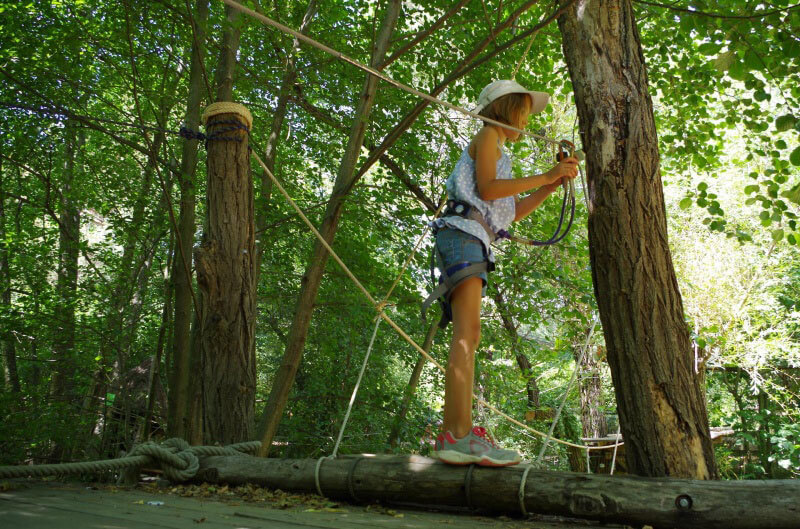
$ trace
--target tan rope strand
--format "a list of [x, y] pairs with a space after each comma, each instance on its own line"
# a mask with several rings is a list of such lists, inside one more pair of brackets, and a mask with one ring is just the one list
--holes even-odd
[[530, 51], [533, 42], [536, 35], [534, 32], [531, 36], [522, 56], [518, 62], [512, 74], [511, 80], [514, 80], [521, 66], [525, 60], [529, 51]]
[[[281, 184], [257, 154], [253, 150], [252, 155], [282, 194], [301, 218], [347, 275], [356, 285], [373, 305], [379, 316], [383, 319], [408, 343], [443, 373], [445, 373], [445, 368], [420, 346], [383, 311], [382, 305], [375, 300], [361, 283], [343, 262], [286, 191]], [[480, 398], [476, 397], [477, 402], [520, 427], [543, 437], [547, 435], [517, 420]], [[553, 438], [554, 442], [565, 445], [588, 450], [601, 448], [589, 447]], [[612, 446], [602, 448], [614, 448]]]
[[381, 79], [402, 90], [427, 100], [488, 123], [557, 145], [561, 143], [558, 140], [535, 134], [486, 117], [444, 101], [396, 81], [373, 68], [362, 64], [355, 60], [298, 32], [232, 0], [219, 0], [222, 2], [262, 22], [294, 37], [310, 45]]

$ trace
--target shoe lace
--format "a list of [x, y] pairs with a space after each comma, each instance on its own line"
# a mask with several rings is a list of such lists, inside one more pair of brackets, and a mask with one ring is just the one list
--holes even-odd
[[473, 429], [473, 433], [477, 436], [485, 440], [490, 443], [493, 447], [498, 448], [497, 444], [493, 438], [489, 433], [486, 428], [479, 426], [475, 426]]

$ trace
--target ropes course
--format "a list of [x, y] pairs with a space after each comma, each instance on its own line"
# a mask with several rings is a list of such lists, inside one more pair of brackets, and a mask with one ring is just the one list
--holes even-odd
[[[175, 481], [184, 481], [194, 476], [198, 468], [198, 456], [231, 455], [256, 452], [262, 443], [257, 441], [222, 447], [200, 446], [191, 447], [182, 439], [170, 439], [161, 446], [148, 442], [136, 446], [128, 456], [118, 459], [92, 462], [51, 465], [0, 467], [0, 478], [137, 469], [142, 466], [159, 462], [168, 478]], [[307, 217], [256, 152], [250, 151], [265, 173], [317, 239], [376, 310], [375, 328], [332, 453], [319, 459], [315, 471], [316, 490], [322, 495], [319, 483], [319, 471], [324, 459], [335, 459], [359, 388], [370, 356], [380, 321], [384, 319], [409, 345], [444, 374], [446, 369], [406, 333], [385, 311], [389, 298], [427, 235], [429, 228], [425, 230], [404, 263], [398, 276], [382, 300], [378, 302], [351, 271]], [[560, 152], [572, 156], [576, 154], [573, 144], [512, 127], [424, 93], [392, 79], [386, 75], [302, 34], [232, 0], [219, 0], [225, 4], [246, 14], [261, 22], [354, 66], [404, 91], [466, 115], [557, 146]], [[208, 136], [182, 127], [179, 134], [184, 138], [211, 141], [237, 139], [223, 134], [240, 129], [249, 135], [253, 120], [248, 108], [236, 103], [220, 102], [209, 106], [203, 114], [203, 124], [212, 116], [223, 114], [235, 115], [241, 118], [216, 123], [230, 126]], [[614, 449], [614, 459], [621, 442], [605, 446], [587, 446], [555, 438], [552, 435], [569, 392], [577, 377], [578, 363], [566, 390], [553, 423], [547, 433], [539, 431], [515, 419], [481, 398], [474, 397], [479, 404], [519, 427], [545, 439], [534, 466], [540, 464], [549, 441], [566, 446], [586, 451], [587, 462], [591, 450]], [[570, 186], [565, 185], [565, 194], [557, 230], [548, 241], [534, 241], [512, 236], [506, 237], [514, 241], [535, 246], [553, 244], [563, 239], [572, 224], [575, 208], [575, 186], [570, 180]], [[571, 200], [571, 217], [565, 232], [560, 233], [569, 196]], [[529, 465], [521, 480], [519, 493], [521, 502], [524, 495], [526, 477], [533, 465]], [[594, 329], [593, 325], [581, 355], [585, 354]], [[447, 202], [442, 199], [434, 217], [438, 216]], [[522, 58], [523, 61], [532, 43], [531, 39]], [[520, 69], [518, 64], [514, 74]], [[587, 463], [587, 472], [591, 471]]]
[[[301, 33], [232, 0], [219, 0], [225, 4], [259, 21], [379, 78], [404, 91], [477, 119], [515, 131], [521, 134], [547, 142], [558, 147], [560, 152], [564, 152], [565, 142], [512, 127], [507, 124], [490, 119], [458, 106], [431, 96], [395, 80], [373, 68], [365, 65]], [[321, 244], [377, 311], [377, 317], [387, 322], [403, 339], [444, 374], [446, 369], [420, 346], [383, 311], [394, 284], [383, 301], [377, 302], [341, 259], [286, 191], [279, 181], [256, 153], [252, 152], [253, 156], [267, 175]], [[552, 437], [553, 426], [549, 434], [537, 430], [513, 418], [479, 397], [475, 397], [478, 403], [516, 425], [539, 436], [565, 446], [586, 450], [588, 456], [590, 450], [614, 449], [623, 443], [618, 442], [613, 445], [592, 447], [558, 439]], [[512, 239], [525, 244], [535, 245], [548, 244], [560, 241], [566, 235], [566, 231], [559, 235], [563, 220], [568, 196], [571, 196], [573, 217], [575, 204], [574, 193], [574, 184], [570, 181], [570, 187], [565, 186], [567, 192], [562, 206], [560, 222], [555, 234], [547, 242], [531, 241], [516, 237]], [[420, 243], [420, 239], [404, 266], [404, 270]], [[357, 390], [366, 365], [366, 359], [356, 386]], [[570, 155], [576, 154], [571, 144]], [[337, 453], [335, 448], [332, 458]], [[354, 393], [351, 404], [355, 397]]]

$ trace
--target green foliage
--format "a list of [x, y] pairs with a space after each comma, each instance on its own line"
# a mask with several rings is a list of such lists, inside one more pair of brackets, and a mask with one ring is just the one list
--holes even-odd
[[[0, 112], [4, 125], [0, 143], [1, 248], [10, 262], [0, 285], [10, 285], [11, 301], [0, 300], [0, 341], [13, 345], [21, 391], [0, 390], [0, 458], [6, 463], [51, 457], [62, 440], [68, 440], [58, 456], [112, 455], [138, 438], [142, 412], [119, 386], [121, 375], [153, 355], [163, 339], [161, 380], [171, 364], [171, 325], [160, 318], [171, 292], [170, 271], [177, 258], [171, 231], [180, 198], [175, 180], [184, 141], [174, 133], [185, 118], [192, 31], [185, 2], [96, 4], [78, 1], [36, 1], [0, 5]], [[796, 379], [782, 375], [797, 367], [800, 296], [797, 214], [800, 203], [800, 42], [800, 9], [756, 19], [708, 17], [636, 3], [655, 107], [675, 264], [696, 345], [710, 353], [706, 365], [744, 368], [738, 387], [709, 370], [710, 420], [737, 429], [736, 445], [718, 448], [724, 475], [738, 478], [796, 473], [798, 462]], [[580, 185], [573, 232], [558, 246], [544, 249], [502, 244], [486, 298], [477, 376], [480, 395], [517, 418], [530, 411], [526, 388], [535, 384], [541, 392], [540, 407], [556, 407], [566, 391], [567, 403], [556, 433], [578, 440], [579, 393], [566, 387], [595, 316], [584, 187]], [[445, 180], [476, 125], [459, 114], [429, 106], [387, 154], [398, 170], [380, 162], [365, 174], [346, 201], [334, 248], [377, 299], [387, 292], [431, 216], [400, 175], [434, 204], [442, 194]], [[320, 456], [331, 451], [371, 335], [374, 311], [335, 263], [329, 262], [317, 300], [301, 366], [278, 435], [283, 456]], [[299, 73], [278, 142], [276, 172], [292, 197], [318, 226], [341, 160], [364, 73], [303, 45], [292, 56]], [[256, 185], [256, 205], [266, 217], [259, 285], [256, 345], [259, 403], [267, 396], [283, 351], [314, 240], [282, 197]], [[341, 451], [382, 451], [417, 354], [382, 323]], [[251, 147], [263, 152], [293, 39], [247, 19], [243, 23], [234, 95], [254, 112]], [[489, 33], [483, 4], [472, 2], [384, 71], [393, 78], [430, 93]], [[536, 36], [516, 80], [554, 94], [550, 106], [532, 120], [531, 129], [556, 137], [577, 137], [569, 76], [562, 61], [559, 31], [553, 23]], [[362, 62], [368, 62], [380, 4], [375, 2], [321, 1], [309, 35]], [[440, 423], [443, 389], [442, 375], [427, 366], [401, 431], [397, 450], [428, 453]], [[429, 237], [393, 291], [391, 316], [420, 343], [426, 327], [418, 318], [419, 300], [428, 283]], [[439, 97], [469, 109], [487, 81], [510, 77], [528, 42], [522, 42], [449, 85]], [[360, 162], [419, 101], [412, 96], [382, 83], [368, 126]], [[79, 282], [71, 299], [58, 281], [61, 218], [67, 198], [81, 211]], [[398, 49], [452, 6], [452, 0], [405, 4], [391, 49]], [[74, 372], [69, 396], [53, 394], [54, 377], [65, 364], [57, 349], [64, 332], [67, 303], [75, 307]], [[549, 169], [552, 155], [544, 144], [523, 142], [509, 147], [517, 176]], [[492, 427], [500, 440], [534, 457], [542, 443], [478, 408], [477, 416]], [[561, 203], [554, 196], [514, 232], [542, 240], [553, 232]], [[213, 82], [224, 15], [222, 3], [212, 2], [203, 86]], [[265, 14], [299, 28], [307, 3], [290, 1], [261, 6]], [[67, 126], [78, 126], [82, 140], [71, 182], [67, 173]], [[746, 15], [743, 3], [690, 2], [693, 9]], [[550, 11], [542, 2], [521, 16], [514, 31], [532, 26]], [[508, 16], [522, 2], [486, 2], [491, 20]], [[205, 165], [200, 163], [195, 184], [198, 218], [204, 218]], [[614, 414], [614, 397], [607, 369], [601, 368], [605, 414]], [[431, 354], [445, 364], [450, 330], [438, 334]], [[567, 452], [552, 447], [545, 457], [554, 468], [568, 468]], [[508, 30], [497, 36], [478, 56], [514, 37]], [[520, 371], [517, 354], [530, 359], [531, 371]], [[599, 326], [589, 347], [603, 346]], [[152, 148], [161, 129], [169, 130], [158, 148]], [[214, 96], [204, 87], [202, 107]], [[549, 420], [530, 423], [547, 431]]]

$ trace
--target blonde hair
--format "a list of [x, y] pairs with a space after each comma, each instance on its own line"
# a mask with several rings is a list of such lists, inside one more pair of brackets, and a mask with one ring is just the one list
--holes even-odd
[[[493, 101], [478, 114], [478, 115], [513, 126], [517, 125], [526, 109], [530, 110], [533, 102], [531, 96], [526, 93], [509, 93], [498, 98]], [[484, 120], [484, 126], [490, 124]]]

